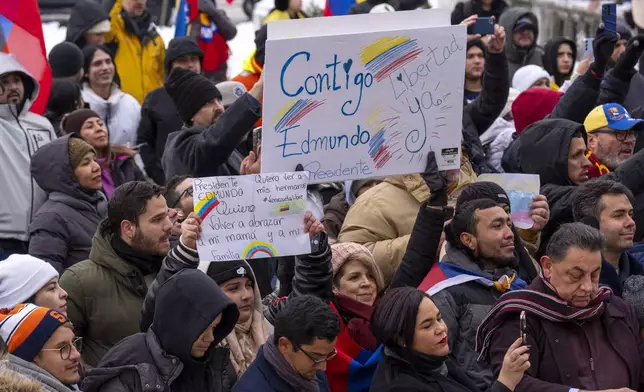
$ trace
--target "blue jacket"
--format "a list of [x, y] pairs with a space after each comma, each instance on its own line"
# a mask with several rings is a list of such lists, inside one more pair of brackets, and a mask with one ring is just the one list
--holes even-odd
[[605, 286], [609, 286], [617, 296], [622, 297], [623, 291], [623, 284], [631, 275], [644, 275], [644, 268], [635, 256], [629, 252], [622, 253], [619, 263], [619, 272], [612, 265], [603, 258], [600, 279], [600, 285]]
[[[262, 346], [258, 351], [255, 361], [251, 365], [243, 374], [232, 390], [232, 392], [302, 392], [295, 390], [283, 380], [279, 378], [273, 368], [264, 357]], [[320, 392], [330, 392], [326, 376], [324, 372], [318, 371], [317, 378]]]

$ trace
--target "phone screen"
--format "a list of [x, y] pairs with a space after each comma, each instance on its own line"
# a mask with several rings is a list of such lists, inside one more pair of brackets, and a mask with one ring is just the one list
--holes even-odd
[[605, 30], [616, 34], [617, 13], [616, 6], [615, 2], [611, 4], [606, 4], [602, 5], [602, 22], [604, 25]]
[[257, 155], [258, 153], [259, 148], [261, 145], [261, 141], [262, 127], [258, 127], [253, 130], [253, 150]]

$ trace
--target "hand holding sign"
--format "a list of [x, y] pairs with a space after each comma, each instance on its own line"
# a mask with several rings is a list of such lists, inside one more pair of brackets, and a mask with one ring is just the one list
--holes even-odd
[[181, 225], [181, 233], [180, 242], [187, 247], [191, 249], [197, 249], [197, 241], [200, 237], [200, 234], [202, 230], [201, 224], [201, 220], [196, 213], [192, 212], [184, 221]]

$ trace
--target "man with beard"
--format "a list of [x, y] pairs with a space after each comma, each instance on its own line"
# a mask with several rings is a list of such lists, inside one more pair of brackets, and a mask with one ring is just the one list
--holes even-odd
[[520, 68], [526, 65], [534, 65], [543, 66], [543, 50], [537, 45], [539, 30], [538, 18], [529, 9], [520, 7], [512, 7], [507, 9], [501, 16], [499, 20], [499, 24], [504, 27], [507, 34], [511, 34], [506, 41], [506, 53], [508, 60], [509, 77], [511, 81], [515, 72]]
[[470, 103], [479, 96], [483, 87], [483, 73], [485, 65], [485, 54], [486, 48], [484, 43], [479, 39], [472, 39], [467, 42], [467, 49], [465, 71], [465, 89], [464, 96], [466, 103]]
[[166, 81], [165, 87], [175, 104], [185, 124], [184, 128], [170, 134], [167, 139], [163, 156], [161, 161], [166, 180], [170, 180], [173, 176], [188, 174], [195, 177], [239, 175], [243, 157], [236, 149], [245, 138], [261, 115], [261, 101], [263, 94], [263, 77], [258, 81], [249, 92], [242, 95], [224, 111], [221, 93], [210, 80], [187, 69], [175, 68]]
[[644, 269], [638, 261], [631, 255], [627, 251], [633, 247], [633, 240], [636, 229], [636, 225], [633, 219], [633, 211], [634, 197], [631, 191], [623, 185], [605, 178], [592, 179], [579, 186], [575, 193], [573, 200], [573, 214], [576, 221], [580, 221], [599, 229], [605, 239], [605, 246], [602, 252], [602, 268], [600, 278], [600, 284], [609, 286], [617, 296], [622, 296], [624, 283], [631, 275], [644, 275]]
[[516, 264], [514, 238], [511, 217], [498, 203], [490, 199], [475, 199], [457, 206], [453, 220], [444, 228], [447, 243], [446, 254], [434, 267], [426, 279], [429, 284], [429, 292], [449, 330], [449, 345], [453, 357], [480, 390], [487, 390], [494, 380], [494, 376], [489, 365], [477, 361], [477, 356], [473, 350], [477, 329], [499, 297], [507, 291], [526, 287], [526, 284], [511, 267]]
[[621, 164], [633, 155], [636, 138], [633, 128], [643, 121], [639, 119], [633, 119], [622, 105], [613, 103], [598, 106], [589, 113], [584, 122], [584, 127], [588, 136], [588, 149], [585, 155], [593, 165], [588, 169], [588, 178], [595, 178], [615, 170]]
[[118, 187], [114, 192], [108, 204], [108, 217], [100, 223], [92, 242], [89, 258], [66, 270], [60, 280], [60, 284], [68, 293], [68, 315], [74, 326], [77, 336], [84, 338], [83, 359], [91, 366], [96, 366], [105, 353], [120, 340], [138, 332], [141, 307], [149, 286], [153, 281], [169, 248], [169, 238], [173, 224], [169, 216], [166, 201], [162, 194], [163, 188], [149, 182], [132, 181]]
[[42, 146], [56, 138], [53, 127], [45, 117], [29, 112], [38, 95], [39, 85], [36, 79], [30, 75], [16, 57], [10, 54], [0, 53], [0, 147], [0, 188], [4, 190], [0, 210], [0, 261], [15, 253], [27, 253], [29, 236], [28, 226], [35, 214], [46, 199], [46, 194], [40, 189], [31, 176], [30, 171], [31, 156]]
[[[538, 391], [563, 392], [599, 391], [628, 392], [644, 390], [644, 348], [640, 334], [640, 326], [634, 309], [606, 287], [600, 287], [599, 280], [602, 264], [603, 237], [599, 231], [580, 222], [563, 224], [553, 236], [541, 261], [543, 272], [541, 276], [533, 281], [527, 289], [513, 291], [503, 296], [478, 329], [477, 346], [481, 361], [490, 362], [495, 371], [499, 372], [507, 349], [520, 333], [526, 334], [524, 343], [530, 346], [530, 367], [514, 390], [518, 392]], [[520, 313], [525, 311], [525, 329], [520, 332]]]

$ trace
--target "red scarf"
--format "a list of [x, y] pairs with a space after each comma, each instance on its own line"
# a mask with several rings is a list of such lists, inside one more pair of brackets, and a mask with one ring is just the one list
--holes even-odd
[[610, 173], [610, 170], [600, 161], [598, 157], [595, 156], [591, 150], [588, 150], [586, 154], [586, 158], [588, 158], [592, 165], [588, 170], [588, 178], [596, 178], [606, 174]]

